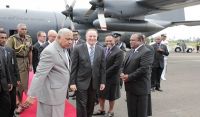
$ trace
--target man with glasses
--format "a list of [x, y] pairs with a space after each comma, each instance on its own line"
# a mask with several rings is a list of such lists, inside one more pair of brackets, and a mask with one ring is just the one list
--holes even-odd
[[40, 31], [37, 33], [37, 37], [38, 41], [33, 45], [33, 52], [32, 50], [33, 56], [32, 60], [33, 64], [32, 62], [33, 66], [33, 70], [35, 74], [36, 70], [40, 57], [41, 50], [40, 52], [40, 47], [45, 44], [46, 40], [46, 33], [44, 31]]

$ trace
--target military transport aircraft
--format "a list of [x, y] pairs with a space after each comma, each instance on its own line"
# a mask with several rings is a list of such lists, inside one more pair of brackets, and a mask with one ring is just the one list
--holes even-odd
[[67, 27], [73, 29], [80, 30], [78, 31], [83, 32], [89, 28], [97, 28], [100, 32], [119, 31], [125, 35], [121, 36], [127, 41], [129, 38], [130, 32], [142, 32], [148, 35], [153, 34], [167, 27], [178, 24], [194, 25], [198, 25], [200, 21], [185, 21], [184, 10], [183, 8], [189, 6], [199, 4], [200, 0], [90, 0], [91, 7], [90, 9], [82, 8], [74, 8], [75, 3], [79, 0], [74, 0], [70, 6], [66, 3], [66, 9], [62, 12], [56, 12], [36, 11], [27, 9], [23, 10], [7, 8], [3, 9], [0, 9], [0, 26], [4, 28], [10, 36], [11, 35], [16, 32], [16, 25], [19, 23], [23, 23], [27, 24], [29, 33], [33, 38], [35, 43], [35, 40], [37, 31], [43, 31], [47, 32], [49, 29], [53, 29], [58, 30], [63, 27]]

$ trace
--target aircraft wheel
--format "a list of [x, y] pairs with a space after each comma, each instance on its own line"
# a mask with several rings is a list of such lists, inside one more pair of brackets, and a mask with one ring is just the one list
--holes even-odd
[[175, 49], [175, 53], [176, 52], [180, 53], [181, 52], [181, 48], [180, 47], [176, 47]]
[[192, 53], [192, 49], [190, 47], [187, 51], [188, 53]]

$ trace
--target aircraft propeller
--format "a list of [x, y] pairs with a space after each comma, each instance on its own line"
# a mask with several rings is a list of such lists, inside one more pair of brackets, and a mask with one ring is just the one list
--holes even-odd
[[100, 25], [101, 29], [103, 30], [107, 30], [106, 19], [105, 20], [104, 8], [104, 4], [103, 0], [91, 0], [89, 3], [92, 5], [90, 9], [86, 12], [85, 16], [87, 16], [87, 17], [92, 14], [95, 10], [98, 10], [98, 18]]
[[69, 21], [70, 19], [70, 26], [71, 30], [75, 30], [74, 24], [72, 20], [73, 20], [73, 8], [76, 2], [76, 0], [73, 1], [70, 7], [69, 4], [68, 6], [67, 0], [63, 0], [65, 1], [66, 8], [65, 6], [66, 10], [62, 11], [62, 14], [66, 16], [65, 20], [63, 21], [62, 28], [64, 25], [64, 23], [68, 17]]

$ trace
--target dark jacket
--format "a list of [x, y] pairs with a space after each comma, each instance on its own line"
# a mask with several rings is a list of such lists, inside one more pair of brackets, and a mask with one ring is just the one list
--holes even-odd
[[14, 50], [13, 50], [9, 47], [5, 47], [5, 48], [7, 52], [7, 62], [10, 73], [11, 78], [13, 83], [13, 86], [17, 86], [17, 81], [20, 81], [19, 69], [18, 66], [15, 53]]
[[111, 84], [119, 84], [120, 78], [119, 80], [120, 70], [123, 60], [124, 56], [123, 51], [116, 46], [114, 46], [107, 55], [106, 58], [106, 83]]
[[11, 79], [10, 74], [6, 61], [4, 49], [1, 47], [0, 48], [0, 92], [5, 91], [7, 92], [9, 88], [8, 89], [8, 84], [12, 84], [12, 80]]
[[101, 47], [97, 45], [95, 47], [95, 52], [94, 57], [93, 66], [91, 66], [88, 50], [86, 43], [82, 44], [81, 44], [74, 47], [72, 55], [72, 65], [71, 72], [70, 85], [75, 84], [76, 84], [78, 89], [87, 90], [89, 87], [91, 80], [92, 82], [93, 89], [99, 89], [100, 84], [104, 84], [106, 83], [105, 58], [104, 53], [104, 49]]
[[159, 48], [157, 45], [157, 43], [153, 44], [152, 46], [154, 49], [155, 54], [154, 52], [154, 58], [153, 67], [159, 67], [164, 68], [164, 56], [162, 55], [168, 56], [169, 54], [168, 50], [166, 45], [162, 44], [159, 45], [161, 46], [159, 47], [165, 51], [161, 52], [156, 50]]
[[150, 89], [150, 83], [149, 70], [152, 63], [150, 62], [152, 61], [151, 59], [153, 58], [150, 50], [143, 45], [135, 52], [129, 51], [126, 56], [123, 64], [122, 71], [124, 74], [128, 74], [128, 80], [129, 81], [125, 82], [125, 90], [133, 93], [136, 95], [145, 95], [149, 93]]

